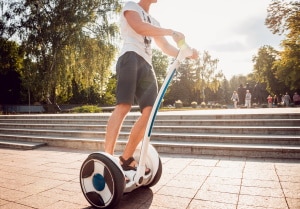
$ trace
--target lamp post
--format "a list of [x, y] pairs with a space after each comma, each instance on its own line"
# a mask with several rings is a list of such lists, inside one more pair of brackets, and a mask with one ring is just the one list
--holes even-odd
[[202, 98], [203, 102], [205, 102], [205, 98], [204, 85], [204, 70], [205, 69], [201, 68], [201, 73], [200, 71], [201, 77], [201, 90]]
[[28, 86], [28, 104], [29, 108], [28, 113], [31, 114], [31, 100], [30, 97], [31, 99], [30, 93], [30, 89]]
[[26, 59], [26, 75], [25, 73], [26, 82], [28, 93], [28, 114], [31, 114], [31, 94], [30, 92], [32, 80], [31, 82], [32, 77], [31, 72], [32, 67], [31, 69], [31, 62], [29, 58], [27, 61]]

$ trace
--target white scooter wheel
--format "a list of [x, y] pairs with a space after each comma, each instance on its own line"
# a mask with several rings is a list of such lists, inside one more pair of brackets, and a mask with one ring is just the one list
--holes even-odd
[[149, 183], [150, 184], [145, 185], [148, 187], [151, 187], [157, 184], [161, 177], [162, 173], [162, 165], [160, 157], [159, 158], [159, 162], [158, 169], [156, 173]]
[[[146, 154], [146, 167], [150, 169], [151, 171], [152, 176], [147, 183], [146, 183], [143, 185], [149, 187], [153, 186], [159, 181], [162, 174], [162, 165], [161, 160], [156, 150], [153, 146], [154, 145], [149, 144], [148, 150]], [[134, 157], [137, 162], [139, 162], [141, 151], [141, 149], [142, 143], [140, 143], [134, 153]]]
[[91, 153], [88, 157], [83, 163], [80, 172], [80, 183], [82, 191], [84, 195], [87, 200], [93, 207], [97, 208], [106, 209], [113, 208], [118, 205], [123, 195], [125, 184], [125, 178], [123, 173], [119, 166], [115, 162], [113, 157], [103, 153]]

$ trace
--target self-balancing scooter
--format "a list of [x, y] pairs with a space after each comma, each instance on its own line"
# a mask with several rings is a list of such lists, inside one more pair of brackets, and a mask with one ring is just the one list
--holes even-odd
[[[187, 57], [192, 55], [192, 50], [188, 45], [184, 43], [178, 44], [180, 49], [178, 55], [173, 63], [168, 67], [167, 75], [159, 92], [151, 113], [146, 129], [145, 134], [143, 139], [135, 151], [133, 157], [137, 161], [138, 166], [136, 171], [123, 171], [119, 163], [119, 159], [105, 152], [97, 152], [90, 154], [86, 160], [83, 163], [80, 170], [80, 183], [82, 191], [86, 199], [93, 207], [105, 209], [112, 208], [118, 205], [124, 192], [125, 193], [130, 192], [139, 187], [144, 186], [150, 187], [155, 185], [160, 179], [162, 172], [162, 165], [161, 160], [155, 148], [150, 143], [150, 138], [155, 119], [157, 113], [164, 95], [181, 61]], [[148, 175], [145, 174], [146, 165], [151, 171]], [[130, 180], [125, 182], [125, 175]]]

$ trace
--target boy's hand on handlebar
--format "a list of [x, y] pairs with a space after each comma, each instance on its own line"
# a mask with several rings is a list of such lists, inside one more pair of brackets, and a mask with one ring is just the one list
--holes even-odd
[[[176, 31], [173, 31], [172, 36], [173, 40], [177, 43], [177, 45], [180, 49], [180, 47], [185, 44], [185, 38], [184, 34], [181, 33]], [[199, 55], [198, 51], [196, 49], [192, 49], [192, 55], [186, 58], [193, 59], [198, 59]]]
[[185, 40], [185, 38], [184, 34], [181, 33], [176, 31], [173, 31], [172, 36], [173, 39], [175, 43], [178, 43], [180, 41]]
[[195, 49], [193, 49], [192, 48], [193, 52], [192, 56], [186, 58], [193, 59], [198, 59], [199, 55], [198, 51]]

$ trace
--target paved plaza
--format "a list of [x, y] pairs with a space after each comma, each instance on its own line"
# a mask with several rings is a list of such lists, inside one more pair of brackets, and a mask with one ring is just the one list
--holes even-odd
[[[211, 156], [195, 156], [161, 155], [163, 166], [163, 174], [158, 184], [151, 188], [140, 188], [122, 197], [119, 209], [199, 209], [203, 208], [216, 209], [260, 209], [265, 208], [300, 209], [300, 160], [266, 159], [244, 158], [235, 158]], [[46, 146], [38, 149], [25, 151], [9, 149], [0, 149], [0, 209], [28, 209], [32, 208], [45, 209], [84, 209], [91, 208], [81, 192], [79, 181], [79, 171], [82, 163], [91, 151], [70, 149]]]

